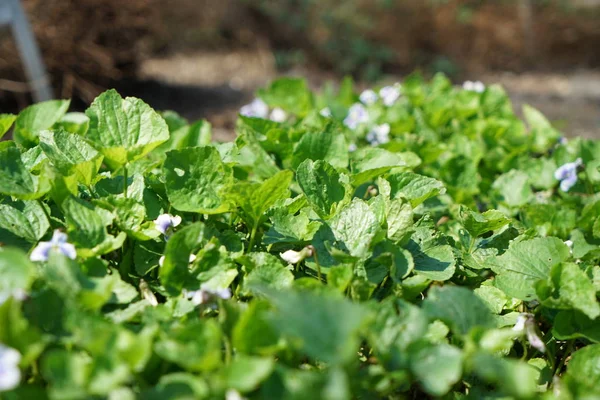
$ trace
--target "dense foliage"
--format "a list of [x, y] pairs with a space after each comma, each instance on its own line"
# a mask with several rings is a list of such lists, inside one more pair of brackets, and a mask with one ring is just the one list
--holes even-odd
[[113, 90], [100, 95], [85, 113], [67, 113], [69, 101], [52, 101], [31, 106], [16, 116], [0, 115], [0, 134], [13, 127], [14, 141], [0, 142], [0, 399], [37, 398], [183, 399], [218, 398], [311, 399], [430, 398], [595, 398], [600, 396], [600, 266], [600, 196], [600, 142], [581, 139], [565, 140], [536, 109], [524, 108], [525, 123], [516, 117], [503, 89], [471, 82], [457, 89], [442, 75], [428, 83], [412, 75], [401, 84], [357, 95], [349, 79], [336, 91], [328, 87], [315, 95], [302, 80], [283, 79], [258, 92], [259, 99], [242, 110], [234, 143], [215, 143], [207, 121], [189, 124], [173, 112], [157, 113], [139, 99], [121, 97]]

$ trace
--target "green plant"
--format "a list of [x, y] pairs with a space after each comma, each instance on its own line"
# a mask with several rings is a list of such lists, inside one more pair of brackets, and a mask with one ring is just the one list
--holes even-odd
[[[5, 399], [38, 398], [180, 399], [187, 398], [343, 399], [358, 398], [592, 398], [600, 396], [600, 306], [599, 302], [600, 174], [599, 142], [586, 139], [565, 140], [539, 112], [530, 107], [523, 109], [527, 125], [516, 117], [502, 88], [471, 83], [468, 90], [456, 88], [441, 74], [428, 83], [415, 74], [400, 84], [357, 95], [349, 79], [339, 89], [312, 93], [302, 79], [280, 79], [257, 93], [261, 99], [243, 110], [266, 118], [239, 116], [235, 142], [213, 142], [207, 121], [189, 124], [172, 112], [160, 114], [138, 99], [122, 99], [114, 90], [103, 93], [84, 114], [66, 114], [68, 101], [35, 104], [16, 116], [0, 115], [1, 135], [13, 126], [15, 141], [0, 142], [0, 398]], [[270, 107], [277, 110], [277, 122], [266, 119]]]

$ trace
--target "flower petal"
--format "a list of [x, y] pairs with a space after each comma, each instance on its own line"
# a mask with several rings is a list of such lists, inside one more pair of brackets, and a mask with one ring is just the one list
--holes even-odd
[[67, 234], [64, 233], [59, 230], [55, 230], [51, 239], [50, 243], [57, 245], [68, 242], [67, 241]]
[[17, 387], [20, 383], [21, 377], [21, 373], [20, 369], [16, 366], [11, 367], [7, 368], [3, 368], [0, 365], [0, 392], [4, 391], [8, 391], [13, 389]]
[[5, 367], [10, 366], [14, 366], [18, 365], [21, 360], [21, 354], [16, 350], [12, 348], [0, 344], [0, 365]]
[[33, 250], [30, 255], [30, 260], [35, 262], [36, 261], [47, 261], [49, 254], [50, 251], [54, 245], [50, 242], [39, 242], [38, 244]]
[[59, 250], [62, 254], [71, 259], [75, 259], [76, 257], [76, 251], [75, 246], [69, 243], [63, 243], [58, 246]]

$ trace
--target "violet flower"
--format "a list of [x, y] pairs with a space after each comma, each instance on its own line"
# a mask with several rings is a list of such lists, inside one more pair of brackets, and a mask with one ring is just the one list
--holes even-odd
[[46, 242], [39, 242], [37, 246], [33, 250], [30, 255], [30, 261], [47, 261], [52, 250], [56, 250], [71, 259], [76, 259], [76, 251], [74, 245], [67, 242], [67, 235], [59, 230], [55, 230], [50, 241]]

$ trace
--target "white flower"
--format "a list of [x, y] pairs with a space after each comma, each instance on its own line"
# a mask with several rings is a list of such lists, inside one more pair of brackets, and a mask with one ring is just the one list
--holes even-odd
[[558, 143], [561, 145], [566, 145], [568, 143], [568, 139], [566, 137], [562, 136], [558, 139]]
[[184, 290], [184, 296], [192, 302], [196, 306], [208, 303], [217, 299], [221, 299], [226, 300], [231, 298], [231, 290], [228, 288], [221, 288], [215, 289], [209, 288], [204, 285], [201, 285], [200, 289], [196, 291], [188, 291]]
[[225, 395], [225, 400], [243, 400], [245, 399], [239, 392], [234, 389], [228, 389]]
[[169, 214], [161, 214], [154, 222], [155, 226], [158, 231], [165, 235], [165, 239], [168, 239], [171, 234], [172, 229], [180, 224], [183, 219], [179, 216], [173, 216]]
[[463, 89], [469, 91], [478, 92], [476, 93], [481, 93], [485, 91], [485, 85], [480, 81], [467, 81], [463, 83]]
[[578, 158], [575, 162], [567, 163], [561, 166], [555, 171], [554, 175], [555, 179], [560, 180], [560, 189], [565, 192], [567, 192], [576, 184], [577, 180], [577, 171], [578, 167], [582, 165], [582, 159]]
[[353, 152], [357, 150], [357, 145], [354, 143], [350, 143], [348, 147], [348, 150], [349, 152]]
[[146, 282], [142, 279], [141, 279], [139, 283], [140, 292], [141, 292], [143, 298], [147, 300], [154, 308], [158, 305], [158, 301], [156, 297]]
[[47, 261], [52, 250], [56, 250], [71, 259], [76, 259], [76, 251], [74, 246], [67, 242], [67, 235], [59, 230], [55, 230], [51, 239], [49, 242], [39, 242], [37, 246], [33, 250], [30, 255], [30, 261]]
[[383, 87], [379, 92], [379, 95], [382, 99], [383, 103], [388, 107], [392, 105], [397, 101], [401, 94], [401, 87], [399, 83], [396, 83], [395, 85]]
[[376, 146], [380, 144], [384, 144], [389, 142], [390, 125], [386, 123], [381, 125], [376, 126], [367, 134], [366, 139], [372, 146]]
[[563, 244], [567, 245], [570, 251], [570, 254], [573, 254], [573, 241], [571, 240], [567, 240], [563, 242], [565, 243]]
[[521, 313], [517, 319], [516, 323], [512, 330], [520, 334], [525, 333], [528, 341], [531, 346], [544, 353], [546, 349], [545, 345], [543, 341], [539, 336], [536, 329], [535, 322], [533, 314], [527, 313]]
[[287, 119], [287, 114], [283, 109], [279, 108], [274, 108], [271, 112], [269, 118], [271, 120], [275, 122], [283, 122]]
[[368, 106], [373, 104], [378, 100], [378, 96], [377, 93], [370, 89], [364, 91], [360, 94], [359, 99], [362, 103]]
[[12, 297], [18, 301], [22, 301], [26, 299], [27, 297], [27, 293], [22, 289], [15, 289], [13, 290], [0, 292], [0, 305], [1, 305], [8, 300], [8, 298]]
[[525, 327], [525, 324], [527, 320], [527, 318], [526, 314], [521, 313], [517, 318], [517, 320], [513, 328], [511, 329], [514, 331], [520, 332], [524, 331]]
[[[159, 267], [162, 267], [165, 259], [165, 257], [164, 255], [160, 257], [158, 263]], [[189, 257], [189, 262], [190, 264], [194, 262], [196, 258], [196, 255], [192, 254]]]
[[347, 116], [343, 122], [348, 128], [352, 129], [356, 129], [359, 125], [368, 121], [368, 115], [367, 111], [362, 104], [358, 103], [354, 103], [350, 108]]
[[327, 118], [331, 118], [332, 116], [332, 115], [331, 111], [329, 107], [324, 107], [326, 108], [321, 109], [319, 113], [322, 116]]
[[280, 253], [280, 256], [282, 259], [290, 264], [296, 264], [313, 255], [313, 246], [307, 246], [298, 252], [293, 250], [288, 250], [284, 253]]
[[19, 385], [21, 378], [21, 372], [18, 365], [21, 359], [21, 355], [17, 350], [7, 347], [0, 343], [0, 392], [12, 390]]
[[249, 104], [243, 106], [240, 110], [240, 114], [247, 117], [267, 118], [269, 110], [268, 106], [265, 102], [258, 98], [256, 98]]

